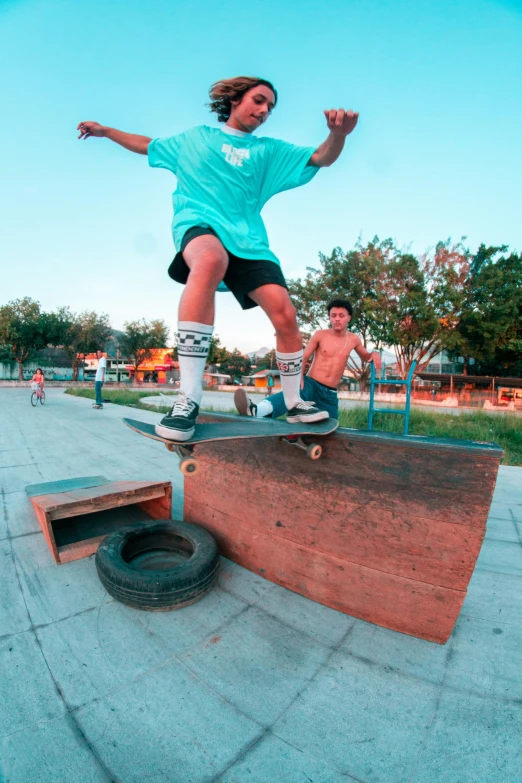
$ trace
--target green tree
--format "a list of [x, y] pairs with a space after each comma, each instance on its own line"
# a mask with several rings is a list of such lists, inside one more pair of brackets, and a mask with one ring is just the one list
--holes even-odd
[[421, 372], [442, 349], [453, 350], [459, 345], [461, 338], [457, 329], [466, 290], [466, 284], [469, 271], [469, 252], [459, 243], [453, 244], [448, 240], [437, 244], [433, 252], [424, 254], [419, 258], [409, 253], [399, 253], [386, 267], [382, 282], [384, 295], [380, 300], [380, 313], [383, 329], [383, 342], [394, 347], [400, 376], [406, 378], [413, 361], [417, 360], [417, 370]]
[[220, 342], [219, 335], [212, 335], [210, 342], [209, 350], [207, 360], [207, 364], [220, 366], [227, 356], [227, 350]]
[[99, 314], [93, 311], [86, 311], [80, 314], [72, 313], [69, 307], [61, 307], [52, 313], [44, 314], [45, 329], [48, 343], [54, 346], [63, 348], [72, 363], [72, 380], [78, 380], [79, 368], [83, 363], [87, 354], [100, 350], [104, 350], [112, 334], [112, 330], [108, 314]]
[[458, 327], [461, 342], [453, 353], [455, 357], [459, 354], [464, 357], [464, 373], [467, 373], [469, 357], [475, 359], [474, 373], [498, 375], [520, 375], [522, 371], [522, 256], [515, 253], [507, 254], [507, 246], [486, 246], [482, 244], [471, 259], [466, 295]]
[[162, 320], [157, 319], [148, 321], [143, 319], [133, 321], [124, 323], [124, 332], [120, 339], [119, 343], [122, 354], [131, 358], [134, 369], [134, 383], [137, 384], [137, 375], [138, 367], [146, 360], [151, 358], [152, 354], [152, 349], [163, 348], [167, 346], [169, 338], [169, 328], [166, 323]]
[[43, 347], [46, 343], [45, 327], [39, 302], [27, 297], [21, 299], [14, 300], [0, 307], [0, 344], [6, 348], [18, 364], [18, 380], [23, 381], [23, 364], [34, 350]]
[[9, 346], [4, 345], [0, 345], [0, 362], [9, 362], [9, 363], [14, 361], [14, 357], [12, 352]]
[[[339, 247], [335, 248], [329, 256], [319, 254], [320, 268], [309, 268], [305, 280], [293, 280], [289, 282], [290, 293], [297, 310], [298, 321], [305, 337], [309, 338], [314, 330], [329, 327], [328, 314], [326, 308], [328, 301], [335, 298], [348, 299], [352, 304], [354, 313], [349, 328], [360, 336], [364, 344], [373, 343], [377, 348], [381, 347], [384, 332], [382, 320], [383, 278], [386, 267], [398, 253], [391, 239], [381, 240], [377, 237], [363, 246], [359, 240], [353, 250], [346, 252]], [[350, 356], [347, 365], [364, 389], [369, 373], [369, 365]]]
[[251, 374], [251, 363], [248, 357], [240, 353], [240, 351], [236, 348], [231, 352], [226, 351], [226, 357], [220, 364], [220, 371], [225, 374], [229, 374], [233, 379], [240, 380], [242, 376]]
[[[440, 350], [455, 347], [461, 339], [456, 329], [464, 296], [469, 264], [469, 253], [460, 243], [452, 244], [450, 240], [438, 243], [434, 251], [419, 257], [399, 250], [391, 239], [381, 241], [377, 236], [364, 247], [359, 241], [353, 251], [346, 253], [337, 247], [329, 258], [320, 254], [321, 269], [309, 269], [305, 280], [291, 281], [290, 291], [298, 312], [299, 323], [308, 332], [327, 324], [326, 303], [334, 297], [348, 298], [352, 303], [354, 312], [350, 329], [359, 334], [366, 348], [371, 341], [377, 349], [384, 345], [393, 346], [401, 377], [406, 378], [412, 362], [416, 359], [419, 370], [423, 369]], [[359, 366], [351, 356], [347, 364], [364, 389], [368, 374], [368, 365]]]
[[[256, 373], [263, 370], [276, 369], [275, 356], [275, 351], [271, 351], [263, 357], [255, 359], [255, 365]], [[251, 369], [254, 369], [254, 365], [252, 365]]]

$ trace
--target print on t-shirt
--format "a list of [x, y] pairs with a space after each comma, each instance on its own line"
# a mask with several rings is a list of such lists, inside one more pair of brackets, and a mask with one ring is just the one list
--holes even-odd
[[224, 143], [222, 146], [222, 152], [225, 152], [225, 160], [233, 165], [241, 167], [244, 159], [250, 159], [250, 150], [242, 148], [235, 148], [230, 144]]

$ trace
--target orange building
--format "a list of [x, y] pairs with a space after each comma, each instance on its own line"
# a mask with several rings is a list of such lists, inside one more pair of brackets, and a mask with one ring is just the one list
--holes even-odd
[[[140, 364], [137, 373], [137, 382], [151, 381], [166, 384], [166, 373], [178, 368], [179, 364], [172, 359], [172, 349], [162, 348], [151, 349], [151, 357]], [[134, 379], [134, 366], [127, 364], [125, 366], [130, 378]]]
[[279, 370], [263, 370], [249, 376], [245, 376], [245, 379], [248, 379], [247, 385], [254, 385], [254, 387], [262, 391], [268, 388], [267, 380], [269, 375], [273, 376], [274, 384], [274, 390], [280, 390], [281, 388], [280, 374]]

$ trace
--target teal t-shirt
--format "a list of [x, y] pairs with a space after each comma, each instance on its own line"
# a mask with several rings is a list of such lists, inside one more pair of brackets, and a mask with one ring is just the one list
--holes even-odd
[[307, 163], [315, 151], [315, 147], [299, 147], [283, 141], [267, 137], [259, 137], [231, 129], [199, 126], [173, 137], [152, 139], [148, 148], [149, 166], [169, 169], [177, 178], [177, 187], [172, 196], [174, 212], [172, 227], [175, 247], [179, 249], [183, 236], [188, 229], [197, 225], [212, 227], [227, 250], [240, 258], [279, 261], [270, 249], [266, 230], [260, 213], [267, 201], [277, 193], [305, 184], [313, 178], [319, 169]]

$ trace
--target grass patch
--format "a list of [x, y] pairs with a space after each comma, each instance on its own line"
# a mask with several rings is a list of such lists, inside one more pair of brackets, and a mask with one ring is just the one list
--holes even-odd
[[[507, 413], [489, 415], [481, 411], [456, 415], [413, 409], [410, 412], [409, 434], [497, 443], [504, 451], [503, 465], [522, 466], [522, 417]], [[357, 408], [342, 409], [339, 416], [340, 426], [359, 429], [367, 429], [368, 415], [367, 408], [361, 406]], [[374, 414], [374, 429], [389, 432], [402, 432], [404, 418], [391, 414]]]
[[[480, 411], [455, 415], [431, 411], [411, 409], [409, 434], [490, 442], [497, 443], [504, 451], [503, 465], [522, 466], [522, 417], [510, 413], [490, 414]], [[115, 404], [123, 405], [164, 414], [170, 410], [169, 406], [158, 408], [141, 404], [140, 399], [151, 395], [151, 391], [108, 390], [103, 389], [103, 398]], [[361, 406], [356, 408], [340, 409], [340, 426], [358, 429], [367, 429], [368, 413], [367, 407]], [[395, 415], [375, 414], [374, 421], [374, 429], [389, 432], [402, 432], [403, 418]], [[65, 393], [94, 400], [95, 394], [93, 389], [67, 389]], [[225, 410], [205, 405], [204, 410], [211, 412], [235, 414], [236, 410]]]

